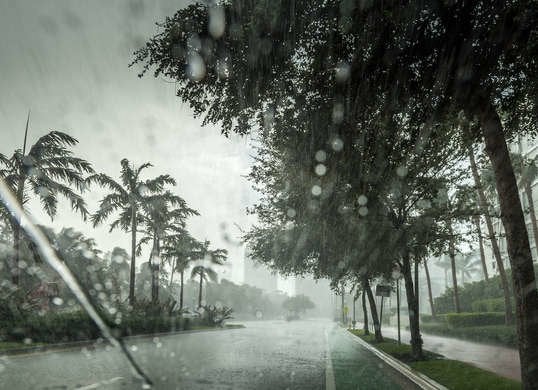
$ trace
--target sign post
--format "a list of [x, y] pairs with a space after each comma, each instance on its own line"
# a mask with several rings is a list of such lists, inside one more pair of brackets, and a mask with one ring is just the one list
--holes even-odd
[[387, 285], [378, 285], [380, 284], [376, 285], [376, 296], [381, 296], [381, 300], [380, 319], [380, 327], [382, 324], [383, 309], [384, 303], [384, 298], [386, 297], [390, 297], [391, 289], [391, 287]]

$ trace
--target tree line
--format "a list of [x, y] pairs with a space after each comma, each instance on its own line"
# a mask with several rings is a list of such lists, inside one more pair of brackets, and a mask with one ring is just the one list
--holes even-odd
[[[199, 215], [198, 211], [189, 207], [184, 199], [171, 191], [177, 181], [167, 174], [151, 178], [143, 178], [144, 171], [153, 165], [148, 163], [137, 166], [126, 159], [121, 160], [120, 179], [116, 180], [104, 173], [96, 173], [90, 162], [75, 156], [71, 149], [78, 141], [64, 132], [52, 131], [41, 137], [32, 145], [27, 148], [29, 120], [28, 116], [22, 149], [16, 149], [10, 157], [0, 153], [0, 178], [8, 187], [25, 209], [32, 198], [38, 199], [43, 210], [52, 219], [56, 216], [59, 199], [64, 198], [69, 202], [72, 209], [80, 214], [83, 220], [89, 220], [94, 228], [110, 220], [109, 231], [117, 229], [130, 233], [131, 243], [128, 304], [135, 304], [136, 262], [146, 244], [151, 247], [148, 263], [151, 275], [151, 302], [159, 302], [159, 287], [162, 282], [161, 273], [163, 265], [168, 265], [171, 270], [170, 285], [175, 273], [180, 274], [179, 308], [183, 309], [184, 273], [192, 267], [190, 277], [199, 280], [199, 292], [198, 307], [202, 306], [203, 281], [218, 279], [213, 267], [224, 264], [228, 252], [224, 249], [212, 249], [210, 241], [200, 241], [191, 236], [186, 227], [186, 221], [190, 216]], [[21, 261], [21, 252], [25, 247], [32, 255], [35, 266], [42, 263], [33, 242], [26, 236], [17, 219], [5, 204], [0, 204], [0, 218], [6, 225], [2, 235], [11, 235], [12, 249], [5, 260], [10, 276], [12, 289], [17, 289], [21, 283], [21, 271], [31, 265]], [[66, 243], [67, 247], [60, 245], [61, 237], [49, 232], [48, 236], [60, 258], [66, 259], [69, 250], [78, 250], [89, 259], [96, 257], [98, 251], [93, 240], [85, 237], [79, 232], [62, 232], [63, 236], [71, 239]], [[83, 195], [96, 186], [106, 189], [108, 193], [101, 199], [97, 211], [90, 213]], [[79, 278], [87, 271], [83, 267], [74, 271]]]

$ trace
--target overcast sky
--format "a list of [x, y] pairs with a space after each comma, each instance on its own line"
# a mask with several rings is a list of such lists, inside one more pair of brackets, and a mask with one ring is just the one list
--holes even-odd
[[[201, 127], [200, 120], [194, 118], [189, 108], [174, 95], [175, 84], [148, 76], [142, 79], [137, 78], [137, 70], [128, 68], [132, 52], [156, 31], [155, 22], [171, 14], [185, 2], [179, 1], [90, 1], [56, 0], [52, 1], [0, 0], [0, 71], [0, 152], [9, 156], [22, 145], [27, 110], [31, 109], [29, 144], [50, 130], [64, 131], [81, 141], [74, 152], [93, 163], [95, 170], [118, 178], [121, 159], [125, 157], [138, 165], [149, 160], [156, 166], [146, 172], [150, 177], [167, 172], [178, 180], [176, 192], [202, 214], [189, 220], [189, 228], [197, 239], [210, 239], [216, 246], [228, 249], [233, 266], [224, 270], [225, 277], [242, 282], [242, 249], [224, 239], [224, 233], [237, 237], [240, 233], [233, 223], [247, 227], [245, 207], [255, 201], [256, 195], [244, 176], [248, 171], [252, 152], [246, 139], [237, 137], [226, 139], [216, 127]], [[94, 238], [104, 252], [116, 246], [130, 247], [128, 234], [120, 231], [109, 234], [106, 226], [94, 229], [70, 211], [69, 206], [64, 201], [53, 223], [41, 213], [35, 202], [30, 209], [40, 223], [51, 225], [57, 230], [64, 226], [71, 226]], [[90, 209], [95, 210], [103, 192], [94, 191], [86, 196]]]

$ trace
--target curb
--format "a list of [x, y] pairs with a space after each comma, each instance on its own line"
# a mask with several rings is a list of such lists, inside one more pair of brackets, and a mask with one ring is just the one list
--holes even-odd
[[[111, 345], [108, 341], [101, 339], [96, 339], [94, 340], [87, 340], [71, 342], [47, 344], [35, 347], [19, 348], [0, 351], [0, 356], [38, 355], [53, 352], [68, 351], [83, 347], [90, 347], [93, 349]], [[233, 330], [245, 328], [246, 327], [242, 325], [236, 327], [208, 329], [199, 329], [179, 331], [169, 332], [165, 332], [127, 336], [120, 339], [126, 341], [140, 339], [144, 339], [156, 337], [163, 337], [187, 334], [228, 330]]]
[[374, 347], [359, 337], [352, 334], [348, 331], [344, 330], [347, 335], [353, 340], [374, 354], [387, 364], [408, 378], [422, 389], [427, 390], [447, 390], [449, 389], [425, 375], [414, 370], [406, 364], [396, 359], [382, 351]]

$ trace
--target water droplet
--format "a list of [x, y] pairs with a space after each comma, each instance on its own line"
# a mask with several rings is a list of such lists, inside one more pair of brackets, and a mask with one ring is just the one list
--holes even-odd
[[361, 206], [358, 211], [360, 216], [366, 216], [368, 213], [368, 208], [365, 206]]
[[289, 208], [287, 211], [287, 216], [290, 218], [294, 218], [296, 216], [296, 212], [293, 208]]
[[261, 319], [263, 318], [263, 314], [262, 312], [258, 310], [257, 312], [256, 310], [256, 317], [257, 319]]
[[322, 176], [326, 174], [327, 170], [326, 166], [323, 164], [317, 164], [315, 168], [315, 172], [318, 176]]
[[367, 204], [368, 200], [366, 196], [364, 195], [360, 195], [358, 198], [358, 204], [361, 206], [363, 206]]
[[408, 174], [408, 168], [402, 165], [397, 168], [396, 172], [398, 176], [403, 178], [404, 177]]
[[187, 73], [189, 78], [194, 81], [198, 81], [202, 80], [205, 76], [206, 72], [206, 67], [204, 62], [201, 56], [197, 53], [194, 53], [189, 56], [188, 62]]
[[312, 195], [317, 196], [321, 195], [322, 191], [322, 188], [318, 185], [313, 185], [311, 191]]
[[350, 65], [346, 62], [340, 62], [336, 68], [336, 81], [340, 83], [344, 82], [349, 78], [350, 74]]
[[28, 345], [33, 343], [33, 340], [30, 338], [24, 338], [23, 341], [24, 344]]
[[138, 189], [138, 192], [140, 196], [145, 197], [150, 195], [150, 191], [148, 187], [145, 185], [140, 185]]
[[51, 191], [47, 188], [43, 186], [39, 186], [37, 189], [37, 192], [39, 196], [45, 198], [51, 195]]
[[63, 299], [59, 297], [55, 297], [52, 299], [52, 303], [58, 306], [61, 306], [63, 303]]
[[342, 123], [342, 122], [344, 118], [344, 105], [341, 103], [335, 103], [333, 107], [332, 117], [333, 123], [337, 124]]
[[136, 345], [132, 345], [130, 348], [132, 352], [136, 352], [138, 349], [138, 347]]
[[343, 141], [338, 137], [334, 137], [332, 141], [331, 142], [331, 146], [333, 150], [337, 152], [342, 150], [343, 148]]
[[225, 30], [225, 15], [224, 10], [221, 6], [217, 6], [209, 8], [209, 26], [208, 28], [211, 35], [216, 39], [220, 38], [223, 34]]
[[315, 160], [321, 163], [325, 162], [327, 157], [327, 153], [323, 150], [318, 150], [315, 155]]

